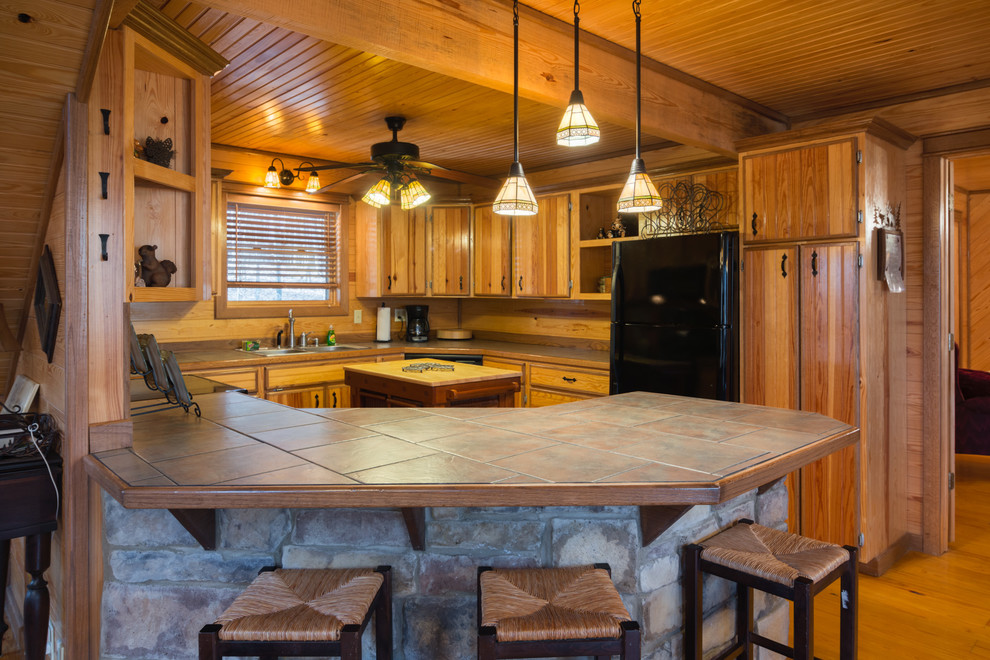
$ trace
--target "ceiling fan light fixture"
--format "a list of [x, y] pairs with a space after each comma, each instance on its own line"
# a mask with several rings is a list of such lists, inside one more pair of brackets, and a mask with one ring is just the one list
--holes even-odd
[[365, 202], [377, 207], [385, 206], [389, 204], [391, 199], [391, 184], [388, 177], [384, 177], [370, 188], [361, 200]]
[[431, 195], [418, 179], [413, 178], [400, 189], [400, 203], [402, 209], [407, 210], [414, 208], [424, 203], [430, 199]]
[[514, 162], [511, 167], [509, 175], [500, 190], [494, 202], [493, 207], [494, 212], [501, 215], [522, 216], [535, 215], [538, 211], [538, 204], [534, 194], [525, 177], [520, 162]]
[[573, 9], [574, 15], [574, 88], [557, 131], [556, 138], [558, 145], [572, 147], [589, 145], [598, 142], [600, 138], [600, 131], [598, 126], [584, 102], [583, 95], [579, 87], [579, 19], [580, 5], [579, 1], [575, 0]]
[[519, 158], [519, 77], [518, 73], [519, 55], [519, 40], [518, 31], [519, 17], [518, 0], [513, 0], [514, 55], [514, 157], [508, 177], [502, 186], [493, 204], [494, 213], [502, 215], [518, 216], [535, 215], [538, 211], [538, 204], [531, 188], [526, 180]]
[[640, 213], [658, 211], [661, 207], [661, 201], [654, 185], [646, 172], [645, 164], [641, 156], [641, 19], [640, 7], [641, 0], [633, 0], [633, 9], [636, 26], [636, 96], [635, 157], [632, 164], [629, 176], [623, 188], [617, 203], [617, 209], [621, 212], [636, 212]]

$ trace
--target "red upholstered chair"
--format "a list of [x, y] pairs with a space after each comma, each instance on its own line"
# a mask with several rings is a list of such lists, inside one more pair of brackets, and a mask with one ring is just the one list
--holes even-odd
[[957, 368], [955, 425], [956, 431], [956, 453], [990, 455], [990, 373], [981, 371]]

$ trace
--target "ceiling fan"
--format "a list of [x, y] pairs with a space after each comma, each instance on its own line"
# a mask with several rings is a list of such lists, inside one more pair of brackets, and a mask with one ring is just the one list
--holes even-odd
[[384, 119], [388, 128], [392, 133], [392, 140], [385, 142], [376, 143], [371, 146], [371, 161], [359, 163], [347, 163], [297, 168], [297, 172], [312, 172], [335, 169], [354, 169], [358, 172], [322, 187], [315, 192], [321, 193], [370, 173], [381, 173], [381, 178], [362, 200], [376, 206], [388, 204], [392, 191], [418, 190], [428, 199], [429, 195], [418, 181], [415, 175], [422, 175], [488, 187], [499, 186], [499, 181], [465, 172], [451, 169], [420, 160], [419, 145], [398, 140], [398, 133], [404, 126], [406, 118], [402, 116], [389, 116]]

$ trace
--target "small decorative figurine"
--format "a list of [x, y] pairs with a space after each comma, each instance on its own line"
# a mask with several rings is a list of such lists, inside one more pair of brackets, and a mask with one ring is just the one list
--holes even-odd
[[617, 216], [613, 222], [610, 229], [610, 238], [620, 238], [626, 236], [626, 231], [620, 217]]
[[603, 239], [608, 237], [604, 228], [599, 228], [598, 233], [596, 237], [598, 239]]
[[157, 245], [143, 245], [138, 248], [138, 252], [141, 259], [141, 278], [148, 287], [166, 287], [171, 281], [171, 277], [177, 270], [176, 265], [171, 260], [165, 260], [159, 261], [156, 256]]

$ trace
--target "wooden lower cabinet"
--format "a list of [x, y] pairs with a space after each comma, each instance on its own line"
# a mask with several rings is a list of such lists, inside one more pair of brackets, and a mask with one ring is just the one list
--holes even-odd
[[296, 408], [341, 408], [350, 407], [350, 388], [342, 384], [332, 384], [324, 386], [271, 391], [266, 394], [266, 399]]
[[607, 369], [600, 370], [545, 364], [531, 363], [529, 366], [527, 407], [541, 407], [607, 395], [609, 386], [609, 374]]
[[344, 384], [344, 365], [373, 363], [377, 361], [374, 357], [356, 360], [339, 360], [316, 362], [306, 362], [301, 364], [269, 365], [264, 368], [265, 387], [264, 398], [297, 408], [339, 408], [350, 407], [351, 403], [350, 388]]
[[527, 382], [526, 373], [526, 366], [524, 362], [495, 359], [485, 357], [483, 361], [484, 366], [514, 371], [521, 374], [520, 388], [514, 395], [514, 407], [523, 407], [525, 402], [524, 400]]
[[192, 371], [187, 373], [187, 375], [194, 375], [235, 387], [242, 388], [249, 394], [256, 395], [259, 390], [259, 371], [256, 367], [249, 369], [229, 369]]

